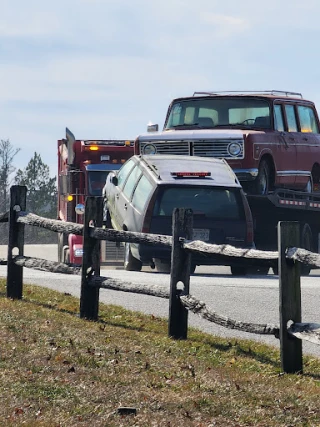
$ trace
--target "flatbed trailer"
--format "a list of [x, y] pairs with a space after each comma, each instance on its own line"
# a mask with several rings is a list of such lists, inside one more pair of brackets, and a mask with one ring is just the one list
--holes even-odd
[[[247, 195], [248, 202], [252, 213], [254, 224], [254, 240], [257, 249], [274, 251], [278, 248], [277, 229], [278, 221], [296, 221], [300, 223], [300, 243], [299, 247], [315, 252], [319, 252], [320, 220], [320, 192], [312, 193], [300, 192], [292, 190], [278, 189], [264, 196], [254, 195]], [[308, 266], [303, 266], [303, 275], [309, 274], [310, 270]]]

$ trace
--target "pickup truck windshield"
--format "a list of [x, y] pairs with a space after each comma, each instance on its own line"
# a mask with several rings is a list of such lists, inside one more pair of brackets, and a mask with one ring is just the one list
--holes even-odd
[[165, 125], [165, 129], [200, 128], [230, 127], [243, 128], [271, 128], [270, 115], [270, 107], [268, 101], [250, 97], [235, 97], [229, 96], [227, 97], [193, 98], [182, 100], [178, 100], [172, 104], [171, 110], [169, 116]]

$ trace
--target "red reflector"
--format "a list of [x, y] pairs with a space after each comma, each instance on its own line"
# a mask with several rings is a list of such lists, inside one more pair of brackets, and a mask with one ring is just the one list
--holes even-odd
[[211, 172], [171, 172], [171, 175], [175, 177], [204, 177], [211, 176]]

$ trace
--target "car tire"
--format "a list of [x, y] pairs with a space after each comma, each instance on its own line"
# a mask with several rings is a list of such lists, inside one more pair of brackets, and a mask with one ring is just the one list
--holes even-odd
[[163, 262], [162, 260], [158, 259], [154, 259], [155, 269], [156, 267], [157, 272], [162, 273], [170, 273], [171, 271], [171, 263], [169, 262]]
[[130, 245], [129, 243], [125, 243], [124, 258], [124, 269], [127, 271], [141, 271], [142, 267], [142, 262], [134, 257], [132, 254]]
[[259, 167], [258, 174], [254, 182], [254, 194], [259, 195], [267, 195], [270, 190], [271, 184], [271, 173], [269, 163], [264, 158], [260, 163]]
[[248, 270], [246, 267], [238, 266], [232, 266], [230, 267], [231, 271], [231, 274], [234, 276], [245, 276], [247, 274]]
[[[300, 244], [301, 248], [305, 249], [311, 252], [313, 251], [312, 236], [312, 232], [310, 227], [309, 224], [305, 223], [301, 229], [300, 236]], [[310, 274], [311, 268], [309, 265], [301, 264], [301, 276], [307, 276]]]
[[269, 271], [270, 266], [259, 266], [255, 267], [250, 267], [247, 272], [248, 274], [257, 275], [267, 275]]

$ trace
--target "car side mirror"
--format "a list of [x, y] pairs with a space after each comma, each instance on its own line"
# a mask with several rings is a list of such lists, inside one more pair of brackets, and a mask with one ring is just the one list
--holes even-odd
[[157, 132], [159, 128], [158, 124], [148, 124], [147, 128], [147, 132]]
[[113, 176], [111, 180], [112, 184], [116, 186], [118, 185], [118, 180], [117, 176]]

